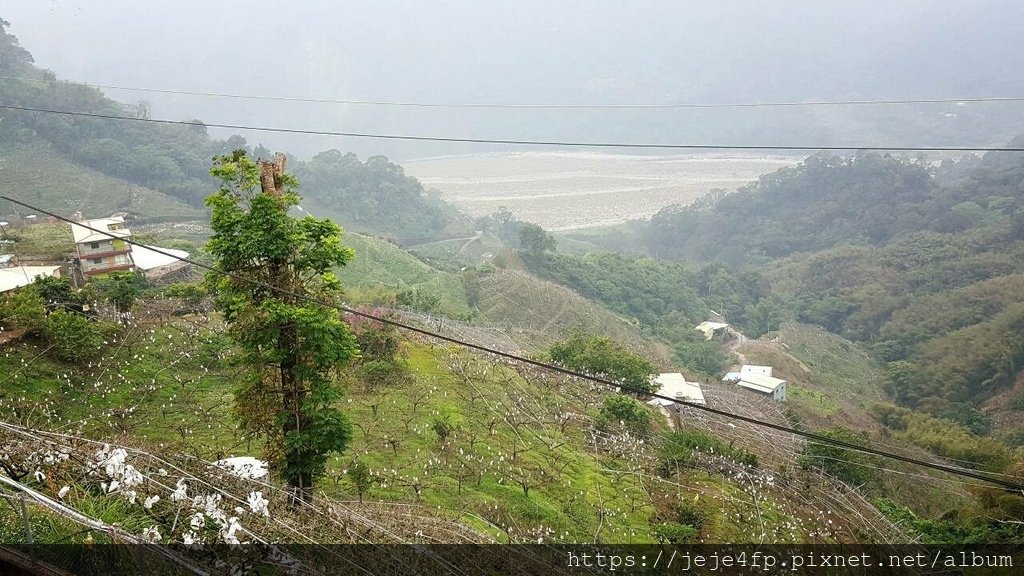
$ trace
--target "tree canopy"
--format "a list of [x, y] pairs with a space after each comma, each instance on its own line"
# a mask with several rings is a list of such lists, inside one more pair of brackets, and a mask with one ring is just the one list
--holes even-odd
[[337, 309], [329, 305], [341, 295], [341, 284], [330, 270], [346, 264], [355, 253], [341, 244], [341, 229], [329, 220], [291, 217], [288, 211], [299, 203], [296, 180], [284, 172], [284, 156], [279, 154], [277, 163], [252, 161], [242, 149], [216, 158], [211, 173], [223, 183], [220, 190], [206, 200], [212, 211], [213, 234], [206, 246], [216, 261], [217, 272], [207, 274], [218, 309], [222, 312], [248, 373], [236, 396], [236, 408], [243, 425], [252, 433], [264, 436], [269, 453], [298, 500], [311, 499], [313, 483], [325, 472], [328, 455], [345, 450], [351, 435], [350, 423], [335, 405], [342, 392], [335, 371], [358, 355], [357, 340]]
[[648, 392], [654, 390], [650, 378], [655, 371], [653, 364], [641, 356], [624, 348], [607, 336], [594, 336], [590, 337], [575, 329], [569, 338], [551, 345], [548, 352], [551, 359], [568, 368], [606, 378]]

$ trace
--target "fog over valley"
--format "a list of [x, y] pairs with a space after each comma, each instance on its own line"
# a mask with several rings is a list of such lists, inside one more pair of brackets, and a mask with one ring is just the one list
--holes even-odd
[[[1019, 575], [1024, 533], [1024, 2], [1017, 0], [798, 1], [682, 0], [235, 1], [5, 0], [0, 8], [0, 497], [0, 575], [227, 573], [499, 574], [604, 573], [612, 569], [572, 563], [614, 546], [645, 573], [672, 572], [677, 552], [744, 553], [787, 571], [838, 558], [866, 576], [918, 557], [934, 559], [924, 572]], [[737, 560], [721, 576], [766, 570]]]

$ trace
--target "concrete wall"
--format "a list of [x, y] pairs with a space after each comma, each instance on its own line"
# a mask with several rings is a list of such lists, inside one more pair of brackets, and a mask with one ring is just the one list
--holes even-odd
[[[91, 258], [87, 256], [83, 256], [80, 261], [83, 273], [88, 274], [95, 274], [107, 270], [113, 270], [125, 268], [129, 268], [133, 265], [129, 254], [125, 253], [95, 258]], [[99, 263], [94, 261], [98, 259]]]

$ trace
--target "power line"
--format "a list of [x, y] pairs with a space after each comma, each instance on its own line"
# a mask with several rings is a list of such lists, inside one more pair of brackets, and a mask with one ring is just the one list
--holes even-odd
[[383, 134], [289, 128], [265, 127], [259, 126], [143, 118], [89, 112], [46, 109], [4, 104], [0, 104], [0, 109], [115, 120], [202, 127], [208, 127], [265, 132], [392, 140], [515, 145], [599, 148], [660, 149], [710, 150], [818, 151], [843, 151], [934, 152], [1024, 152], [1024, 147], [935, 146], [869, 146], [753, 145], [628, 143], [530, 140], [474, 138]]
[[595, 103], [464, 103], [353, 99], [340, 99], [210, 92], [138, 87], [9, 76], [0, 76], [0, 80], [15, 80], [57, 85], [73, 84], [115, 90], [176, 95], [325, 104], [425, 108], [472, 109], [712, 109], [867, 105], [946, 104], [1009, 102], [1024, 102], [1024, 96], [951, 98], [947, 97], [912, 99], [867, 99], [718, 103], [613, 103], [609, 104]]
[[[342, 304], [332, 303], [223, 270], [152, 247], [146, 247], [160, 254], [218, 274], [322, 306], [335, 309], [426, 336], [533, 366], [541, 369], [582, 379], [639, 395], [649, 396], [732, 419], [785, 432], [819, 442], [863, 453], [884, 457], [994, 484], [1015, 492], [1024, 492], [1024, 484], [993, 478], [979, 472], [925, 461], [843, 441], [746, 416], [649, 392], [645, 390], [544, 362], [523, 357], [478, 344], [450, 337], [384, 317], [363, 312]], [[5, 195], [0, 195], [2, 199], [70, 224], [76, 225], [112, 239], [117, 239], [134, 246], [142, 246], [133, 240], [117, 237], [107, 231], [97, 229]]]

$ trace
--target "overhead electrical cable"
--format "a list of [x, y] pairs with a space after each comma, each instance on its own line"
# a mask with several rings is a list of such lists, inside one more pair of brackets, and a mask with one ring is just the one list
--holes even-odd
[[89, 112], [47, 109], [5, 104], [0, 104], [0, 109], [103, 119], [173, 125], [222, 128], [236, 130], [390, 140], [511, 145], [598, 148], [641, 149], [727, 150], [796, 151], [877, 151], [900, 152], [1024, 152], [1024, 147], [976, 146], [865, 146], [857, 145], [835, 146], [799, 145], [737, 145], [713, 144], [632, 143], [590, 142], [475, 138], [385, 134], [273, 127], [191, 121], [144, 118]]
[[[645, 390], [548, 363], [523, 357], [478, 344], [447, 336], [391, 319], [357, 310], [345, 305], [324, 301], [311, 296], [283, 289], [264, 282], [226, 271], [152, 247], [146, 247], [157, 253], [233, 279], [252, 284], [278, 293], [389, 325], [418, 334], [539, 368], [544, 370], [578, 378], [624, 391], [668, 401], [702, 411], [799, 436], [822, 443], [859, 452], [883, 457], [982, 481], [1016, 492], [1024, 492], [1024, 484], [991, 477], [980, 472], [921, 460], [843, 441], [746, 416], [649, 392]], [[5, 195], [0, 195], [0, 199], [5, 200], [69, 224], [73, 224], [112, 239], [117, 239], [134, 246], [142, 245], [130, 239], [118, 237], [105, 230], [100, 230]]]
[[718, 109], [822, 106], [940, 104], [1019, 102], [1024, 101], [1024, 96], [1007, 96], [912, 98], [824, 100], [726, 103], [472, 103], [320, 98], [292, 96], [242, 94], [126, 86], [11, 76], [0, 76], [0, 80], [14, 80], [56, 85], [75, 85], [114, 90], [174, 95], [325, 104], [425, 108], [476, 109]]

